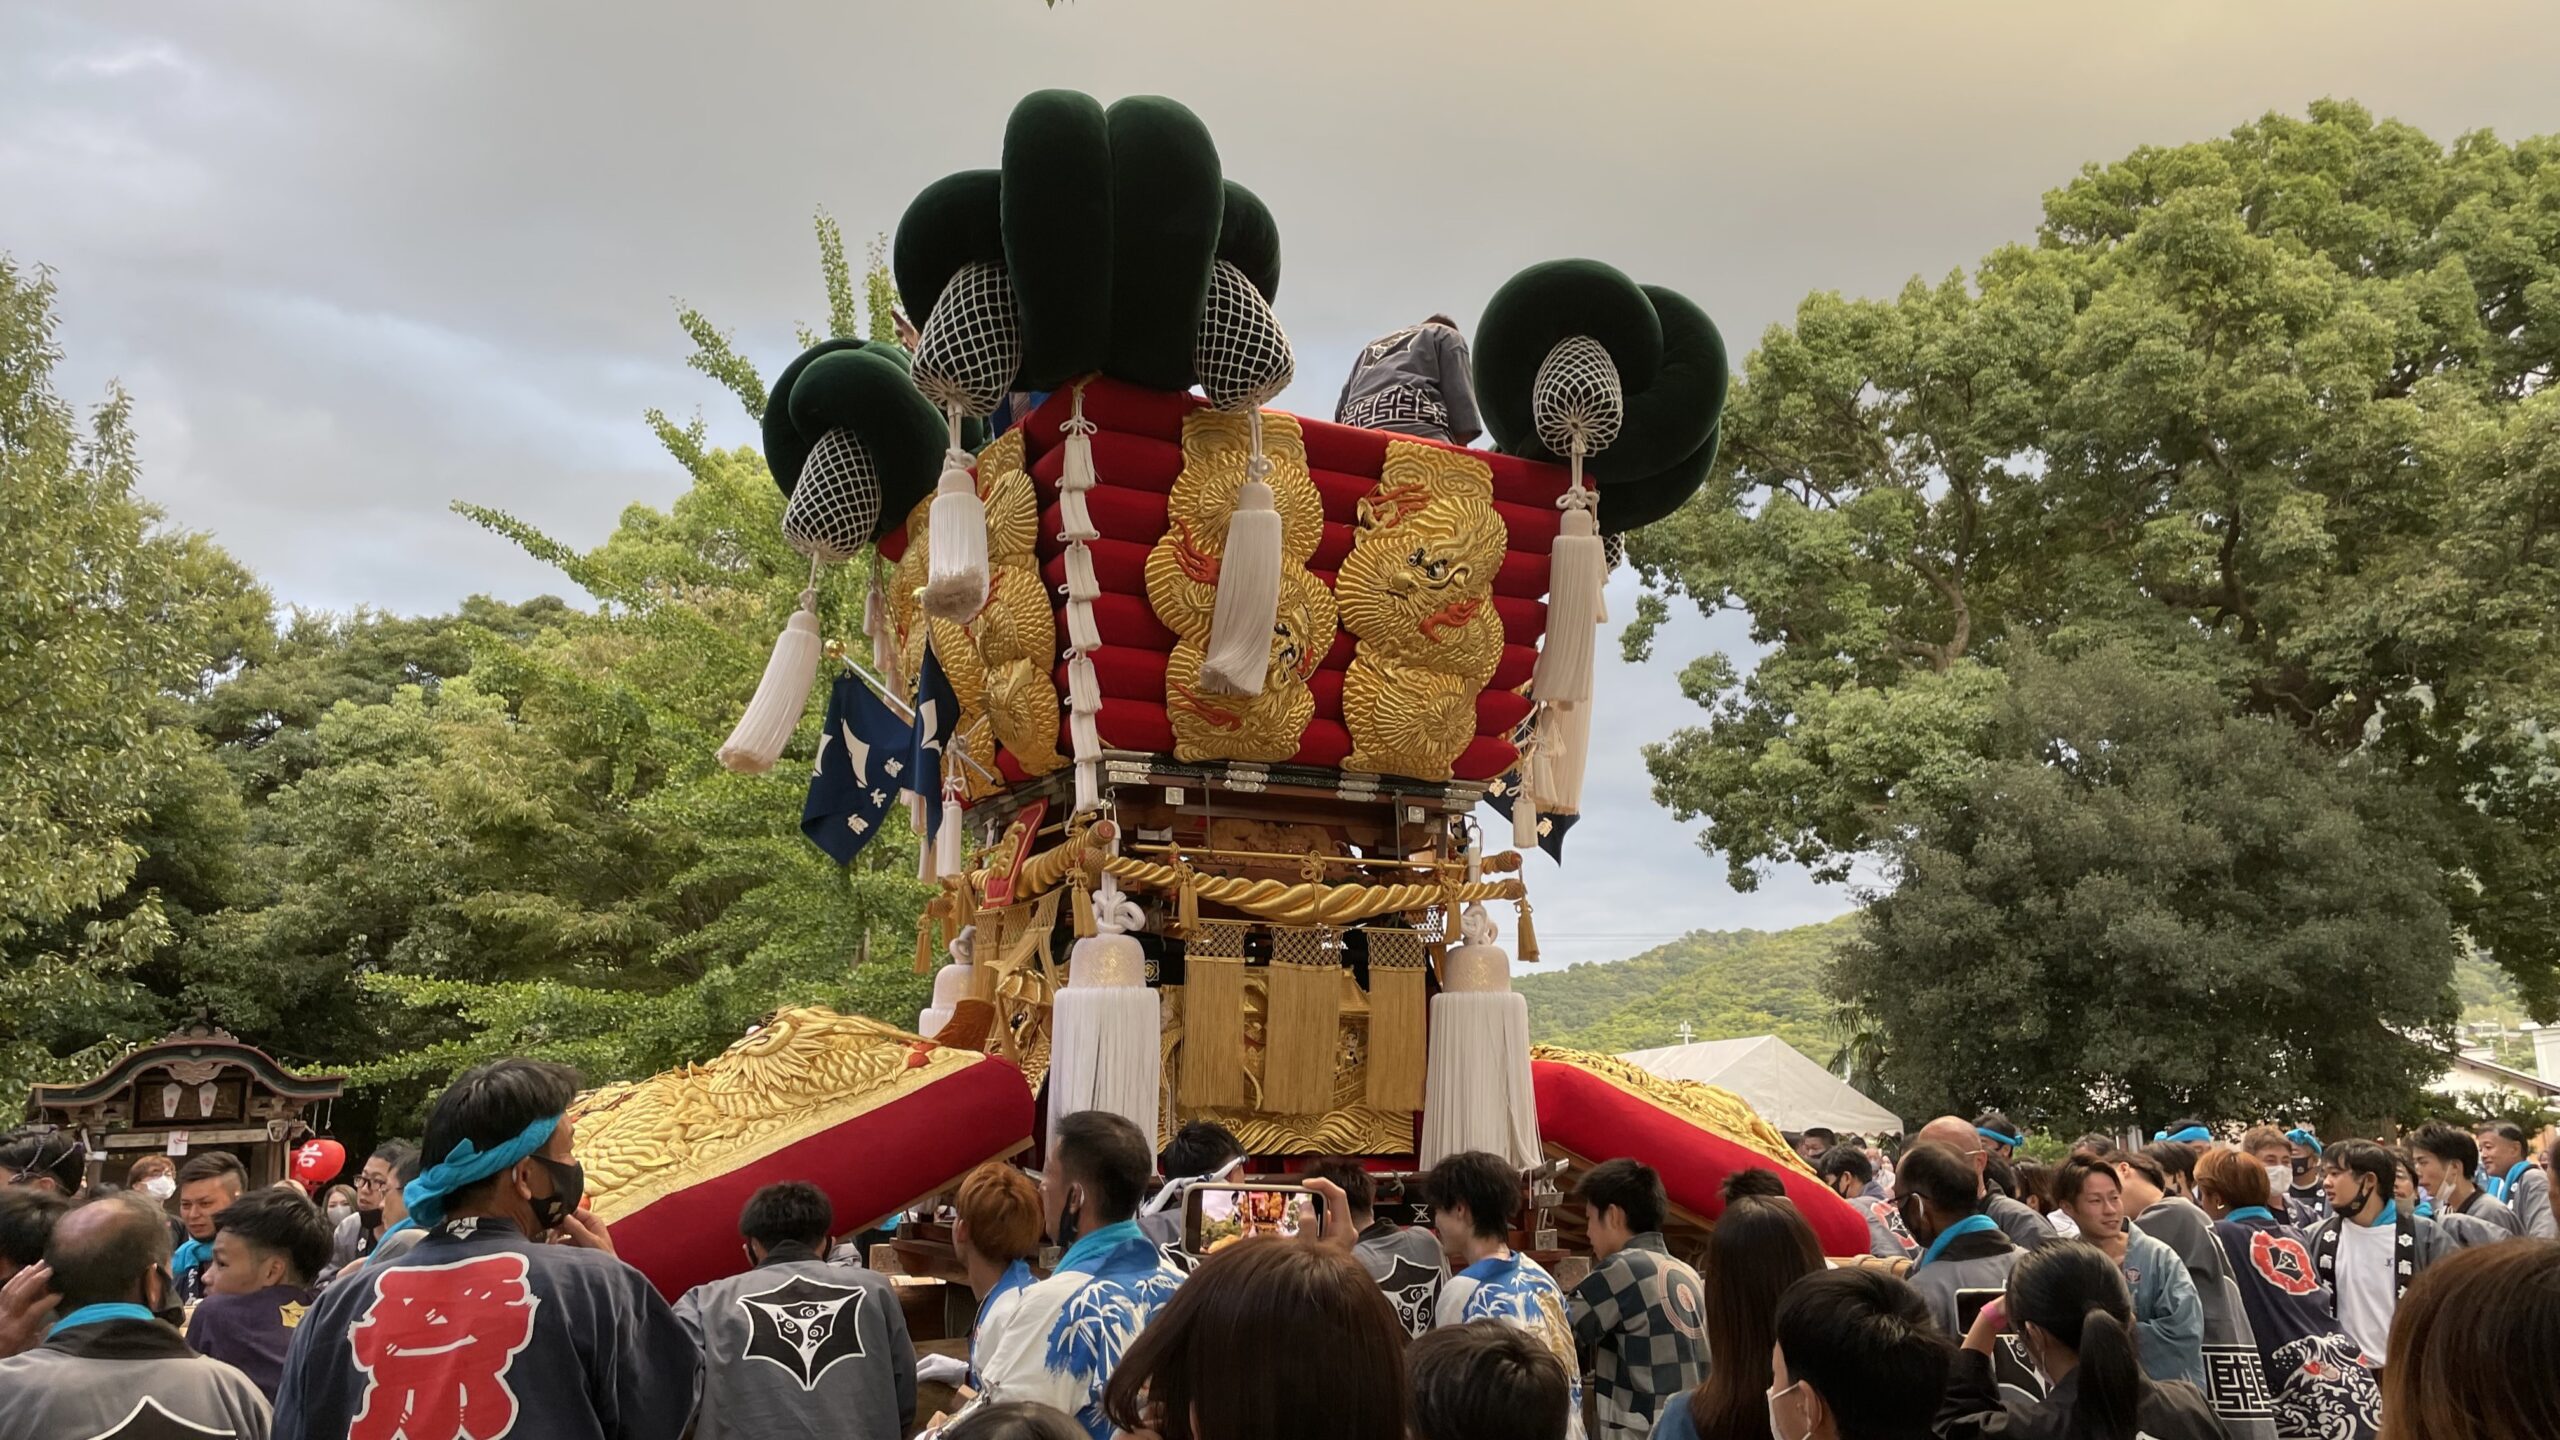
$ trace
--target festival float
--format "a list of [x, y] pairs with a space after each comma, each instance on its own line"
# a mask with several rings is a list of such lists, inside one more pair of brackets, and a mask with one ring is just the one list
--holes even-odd
[[[1223, 173], [1206, 127], [1172, 100], [1042, 91], [1012, 112], [997, 168], [952, 174], [919, 193], [897, 227], [891, 264], [916, 347], [826, 340], [779, 374], [764, 419], [765, 451], [811, 580], [721, 761], [750, 774], [811, 750], [805, 710], [831, 649], [819, 632], [814, 591], [827, 566], [869, 563], [865, 635], [833, 647], [840, 671], [817, 734], [805, 830], [841, 861], [904, 803], [934, 887], [916, 963], [946, 956], [916, 1034], [820, 1011], [789, 1011], [712, 1062], [587, 1097], [577, 1143], [621, 1252], [671, 1292], [733, 1269], [737, 1207], [756, 1186], [787, 1175], [821, 1182], [849, 1225], [925, 1201], [981, 1160], [1025, 1151], [1049, 1116], [1111, 1109], [1160, 1139], [1193, 1118], [1223, 1123], [1267, 1171], [1311, 1155], [1358, 1155], [1391, 1172], [1480, 1148], [1535, 1172], [1631, 1154], [1661, 1169], [1678, 1214], [1675, 1243], [1714, 1224], [1722, 1178], [1745, 1165], [1776, 1170], [1833, 1254], [1863, 1253], [1866, 1227], [1740, 1099], [1599, 1056], [1533, 1047], [1500, 922], [1524, 964], [1538, 957], [1520, 849], [1561, 846], [1579, 811], [1610, 538], [1672, 513], [1701, 483], [1713, 458], [1728, 366], [1716, 327], [1691, 300], [1588, 259], [1531, 265], [1489, 297], [1473, 341], [1474, 390], [1494, 448], [1471, 449], [1266, 409], [1295, 373], [1279, 318], [1280, 231], [1260, 199]], [[1535, 1184], [1523, 1241], [1551, 1249], [1563, 1186]], [[984, 419], [1018, 395], [1046, 398], [990, 439]]]

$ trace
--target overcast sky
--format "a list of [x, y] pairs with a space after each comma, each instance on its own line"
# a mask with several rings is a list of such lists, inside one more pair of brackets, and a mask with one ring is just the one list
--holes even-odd
[[[2512, 137], [2560, 130], [2560, 24], [2550, 3], [2156, 0], [2151, 3], [1802, 3], [1228, 0], [835, 0], [831, 3], [226, 3], [0, 4], [0, 249], [58, 272], [69, 392], [87, 398], [116, 377], [136, 394], [148, 493], [180, 523], [212, 532], [291, 604], [437, 611], [478, 590], [518, 598], [563, 582], [446, 511], [455, 497], [497, 503], [579, 546], [600, 541], [629, 502], [666, 503], [685, 483], [640, 422], [644, 407], [701, 411], [724, 443], [754, 436], [727, 393], [683, 367], [674, 300], [701, 305], [769, 376], [794, 353], [793, 325], [824, 321], [809, 217], [823, 206], [856, 238], [888, 228], [918, 188], [953, 169], [992, 165], [1010, 104], [1039, 86], [1176, 96], [1205, 117], [1230, 175], [1260, 192], [1280, 219], [1287, 265], [1280, 309], [1306, 378], [1282, 403], [1321, 413], [1359, 342], [1437, 309], [1469, 323], [1497, 284], [1531, 261], [1590, 254], [1698, 299], [1741, 355], [1810, 290], [1881, 295], [2031, 233], [2040, 195], [2090, 161], [2221, 133], [2261, 113], [2346, 95], [2446, 139], [2482, 126]], [[1689, 617], [1668, 631], [1649, 672], [1605, 661], [1588, 811], [1561, 876], [1541, 859], [1530, 874], [1549, 960], [1618, 957], [1690, 928], [1782, 927], [1843, 912], [1851, 897], [1784, 871], [1744, 896], [1649, 797], [1638, 747], [1687, 719], [1670, 674], [1704, 648], [1749, 649], [1739, 622]]]

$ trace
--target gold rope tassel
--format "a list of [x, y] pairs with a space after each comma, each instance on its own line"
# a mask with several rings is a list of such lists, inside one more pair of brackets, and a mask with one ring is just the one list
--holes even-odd
[[1368, 930], [1369, 1019], [1366, 1094], [1368, 1104], [1378, 1109], [1409, 1112], [1422, 1108], [1428, 1071], [1424, 937], [1409, 929], [1381, 927]]
[[1093, 938], [1097, 933], [1093, 919], [1091, 890], [1079, 884], [1074, 890], [1073, 923], [1074, 935], [1079, 939]]
[[1199, 909], [1198, 885], [1196, 876], [1187, 866], [1182, 869], [1182, 880], [1177, 893], [1177, 927], [1185, 938], [1199, 935], [1202, 922]]
[[919, 916], [914, 957], [914, 973], [920, 976], [930, 973], [932, 966], [932, 947], [933, 913], [929, 907], [926, 912]]
[[1539, 948], [1532, 921], [1532, 908], [1524, 898], [1518, 906], [1517, 945], [1520, 961], [1525, 964], [1536, 964], [1539, 960]]
[[1341, 969], [1329, 932], [1321, 927], [1280, 927], [1273, 930], [1273, 958], [1267, 972], [1268, 993], [1266, 1047], [1261, 1109], [1287, 1114], [1320, 1114], [1332, 1108], [1334, 1063], [1340, 1016]]
[[1194, 922], [1186, 931], [1183, 995], [1184, 1030], [1178, 1094], [1183, 1108], [1240, 1108], [1247, 1103], [1244, 1045], [1246, 922], [1229, 920]]

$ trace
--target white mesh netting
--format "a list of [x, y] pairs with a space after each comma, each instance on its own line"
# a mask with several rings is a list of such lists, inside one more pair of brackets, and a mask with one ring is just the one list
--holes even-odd
[[1195, 347], [1195, 366], [1204, 393], [1216, 409], [1232, 412], [1259, 408], [1278, 396], [1294, 376], [1294, 359], [1291, 347], [1267, 301], [1235, 265], [1220, 259], [1214, 265]]
[[844, 429], [831, 429], [821, 436], [804, 463], [785, 510], [782, 527], [787, 542], [799, 553], [826, 564], [842, 563], [868, 546], [882, 509], [882, 486], [876, 463], [858, 439]]
[[955, 273], [936, 300], [917, 344], [912, 374], [917, 388], [940, 409], [981, 417], [991, 414], [1011, 387], [1022, 362], [1022, 341], [1015, 299], [1003, 266], [990, 262], [972, 262]]
[[1605, 348], [1589, 337], [1571, 336], [1559, 341], [1544, 358], [1534, 379], [1531, 399], [1536, 430], [1541, 443], [1559, 457], [1598, 454], [1616, 439], [1624, 419], [1624, 397], [1620, 374]]

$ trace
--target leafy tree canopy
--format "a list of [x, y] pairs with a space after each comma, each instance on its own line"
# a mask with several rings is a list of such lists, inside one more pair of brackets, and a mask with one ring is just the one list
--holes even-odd
[[1838, 881], [1861, 856], [1896, 853], [1912, 817], [1964, 805], [1994, 761], [2019, 658], [2033, 644], [2063, 658], [2108, 647], [2131, 663], [2206, 683], [2225, 707], [2412, 791], [2447, 841], [2426, 873], [2460, 929], [2509, 971], [2539, 1014], [2560, 1006], [2560, 629], [2560, 273], [2560, 137], [2464, 136], [2449, 147], [2346, 102], [2321, 102], [2304, 119], [2271, 115], [2215, 142], [2140, 150], [2051, 192], [2037, 240], [1879, 302], [1817, 293], [1764, 338], [1736, 385], [1710, 486], [1676, 517], [1634, 535], [1630, 553], [1651, 588], [1626, 644], [1641, 659], [1671, 597], [1747, 612], [1765, 654], [1746, 681], [1721, 655], [1690, 662], [1683, 684], [1708, 717], [1647, 751], [1659, 800], [1692, 819], [1744, 889], [1767, 863], [1803, 863]]

